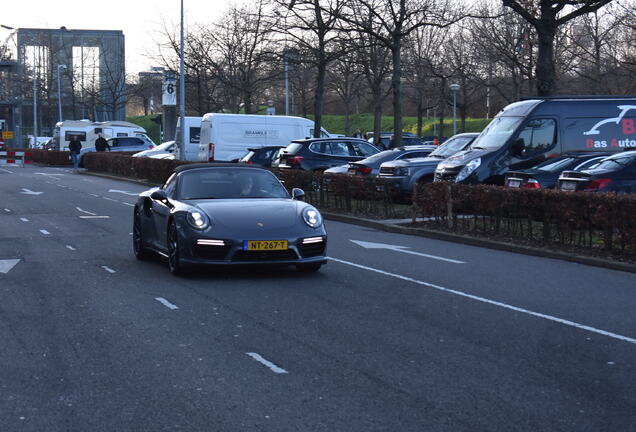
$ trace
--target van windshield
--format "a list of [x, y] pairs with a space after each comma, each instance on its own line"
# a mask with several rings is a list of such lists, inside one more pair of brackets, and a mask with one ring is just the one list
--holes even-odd
[[501, 148], [515, 131], [522, 121], [523, 121], [524, 117], [495, 117], [492, 121], [476, 139], [471, 146], [471, 149], [478, 149], [495, 150]]

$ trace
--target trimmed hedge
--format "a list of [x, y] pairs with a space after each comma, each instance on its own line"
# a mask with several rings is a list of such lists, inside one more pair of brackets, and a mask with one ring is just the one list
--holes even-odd
[[36, 163], [40, 163], [48, 165], [63, 166], [72, 165], [72, 162], [70, 158], [70, 153], [67, 151], [53, 151], [38, 149], [16, 149], [12, 148], [7, 151], [26, 152], [30, 152], [32, 155], [31, 160]]
[[531, 243], [564, 245], [578, 249], [601, 250], [636, 256], [636, 194], [619, 195], [612, 193], [573, 193], [554, 190], [527, 190], [484, 185], [467, 185], [435, 182], [418, 187], [414, 195], [414, 204], [420, 216], [429, 218], [425, 225], [457, 231], [479, 233], [515, 239]]
[[91, 171], [107, 173], [125, 177], [147, 180], [158, 184], [162, 184], [177, 166], [193, 162], [173, 160], [146, 158], [148, 157], [133, 157], [129, 154], [113, 152], [92, 152], [84, 154], [83, 159], [84, 167]]

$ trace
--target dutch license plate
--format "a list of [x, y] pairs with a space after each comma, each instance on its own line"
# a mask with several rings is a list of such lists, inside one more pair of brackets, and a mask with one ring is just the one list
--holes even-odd
[[243, 250], [250, 251], [258, 251], [281, 250], [288, 250], [288, 240], [259, 240], [257, 241], [243, 241]]
[[572, 181], [562, 181], [560, 186], [561, 190], [568, 191], [572, 191], [576, 190], [576, 182]]
[[507, 186], [510, 187], [515, 188], [519, 188], [521, 184], [521, 181], [519, 180], [508, 180]]

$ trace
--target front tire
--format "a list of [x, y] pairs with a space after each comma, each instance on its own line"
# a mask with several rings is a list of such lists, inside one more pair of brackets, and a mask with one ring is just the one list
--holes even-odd
[[137, 208], [134, 213], [133, 228], [133, 250], [135, 257], [139, 260], [146, 260], [150, 258], [152, 254], [144, 245], [143, 237], [143, 233], [141, 223], [141, 217]]
[[167, 239], [168, 253], [168, 264], [169, 270], [172, 274], [176, 276], [180, 276], [184, 275], [185, 268], [180, 259], [178, 234], [176, 225], [174, 221], [171, 222], [168, 229]]
[[296, 265], [297, 270], [301, 272], [307, 273], [311, 273], [316, 272], [319, 270], [322, 265], [322, 263], [309, 263], [307, 264], [300, 264]]

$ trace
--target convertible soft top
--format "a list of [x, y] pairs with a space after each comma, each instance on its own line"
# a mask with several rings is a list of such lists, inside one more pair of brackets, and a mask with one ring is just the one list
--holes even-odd
[[239, 164], [227, 162], [228, 163], [221, 163], [218, 162], [214, 163], [197, 163], [193, 164], [181, 165], [175, 168], [175, 172], [178, 173], [189, 170], [194, 169], [205, 168], [224, 167], [254, 169], [267, 170], [259, 166], [250, 165], [246, 164]]

